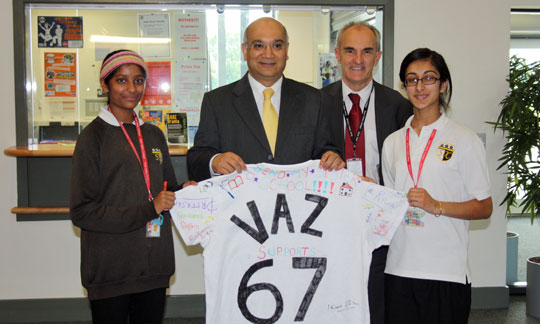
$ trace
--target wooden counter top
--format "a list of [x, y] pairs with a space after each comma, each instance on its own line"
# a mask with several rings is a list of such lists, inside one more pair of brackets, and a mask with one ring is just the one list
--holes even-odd
[[63, 214], [69, 214], [69, 207], [15, 207], [11, 209], [11, 213], [14, 214], [54, 214], [58, 213]]
[[[15, 157], [72, 157], [75, 146], [75, 143], [62, 143], [58, 144], [39, 144], [24, 146], [13, 146], [4, 150], [4, 155]], [[171, 156], [182, 156], [187, 154], [187, 146], [183, 145], [169, 145], [169, 152]]]

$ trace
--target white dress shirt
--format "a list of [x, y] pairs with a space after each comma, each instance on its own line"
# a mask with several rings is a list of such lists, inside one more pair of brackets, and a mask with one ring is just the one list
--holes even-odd
[[[264, 95], [263, 91], [268, 88], [259, 82], [248, 73], [248, 78], [258, 110], [262, 121], [262, 112], [264, 100]], [[271, 98], [272, 105], [273, 105], [279, 117], [280, 106], [281, 92], [281, 88], [283, 81], [283, 77], [282, 75], [270, 88], [274, 89], [274, 93]]]
[[[248, 73], [248, 80], [253, 93], [253, 94], [261, 120], [262, 120], [262, 112], [264, 100], [264, 95], [263, 91], [268, 88], [259, 82]], [[281, 89], [283, 81], [283, 75], [270, 87], [275, 91], [271, 98], [271, 102], [275, 109], [278, 116], [279, 116], [280, 106], [281, 93]], [[222, 153], [218, 153], [213, 156], [210, 160], [209, 164], [210, 174], [212, 177], [221, 175], [221, 174], [214, 172], [212, 168], [212, 163], [215, 157]]]
[[[368, 112], [366, 117], [364, 126], [365, 148], [365, 167], [366, 165], [365, 175], [373, 179], [378, 183], [380, 183], [378, 172], [379, 155], [376, 128], [375, 115], [375, 89], [371, 93], [373, 86], [373, 79], [369, 84], [358, 92], [352, 91], [342, 80], [342, 95], [348, 114], [352, 108], [352, 102], [348, 95], [351, 93], [357, 93], [360, 97], [360, 109], [364, 112], [366, 101], [369, 97], [369, 103]], [[350, 136], [347, 130], [345, 119], [344, 120], [344, 136]]]

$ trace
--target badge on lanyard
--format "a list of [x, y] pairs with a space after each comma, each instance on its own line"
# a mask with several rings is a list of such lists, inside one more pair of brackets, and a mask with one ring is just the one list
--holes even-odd
[[347, 170], [348, 170], [359, 176], [361, 176], [365, 173], [363, 173], [362, 160], [361, 158], [350, 158], [346, 160], [347, 166]]
[[160, 229], [163, 224], [163, 217], [160, 213], [159, 217], [148, 222], [146, 226], [146, 237], [160, 237]]
[[349, 119], [349, 115], [346, 108], [345, 102], [343, 102], [342, 108], [345, 121], [346, 125], [346, 130], [348, 131], [348, 135], [352, 143], [353, 147], [352, 146], [353, 157], [346, 159], [347, 166], [346, 168], [350, 171], [359, 176], [364, 176], [363, 164], [362, 158], [356, 157], [356, 148], [357, 142], [360, 137], [363, 130], [367, 115], [371, 96], [374, 90], [374, 87], [372, 87], [369, 95], [366, 101], [362, 114], [362, 118], [359, 125], [356, 131], [356, 136], [353, 132]]
[[150, 238], [155, 237], [160, 237], [160, 230], [161, 226], [156, 223], [154, 223], [154, 221], [160, 219], [158, 218], [148, 222], [146, 226], [146, 237]]
[[424, 227], [423, 214], [420, 208], [414, 207], [409, 207], [406, 213], [404, 220], [404, 225], [419, 227]]
[[[151, 202], [153, 199], [150, 188], [150, 179], [148, 163], [141, 130], [138, 117], [134, 111], [133, 113], [134, 119], [141, 153], [142, 161], [132, 141], [124, 127], [122, 123], [115, 117], [134, 153], [137, 158], [142, 170], [146, 186], [148, 193], [148, 198]], [[159, 217], [148, 222], [146, 226], [146, 237], [160, 237], [160, 229], [163, 224], [163, 216], [159, 214]], [[108, 109], [114, 116], [114, 114], [109, 106]]]

